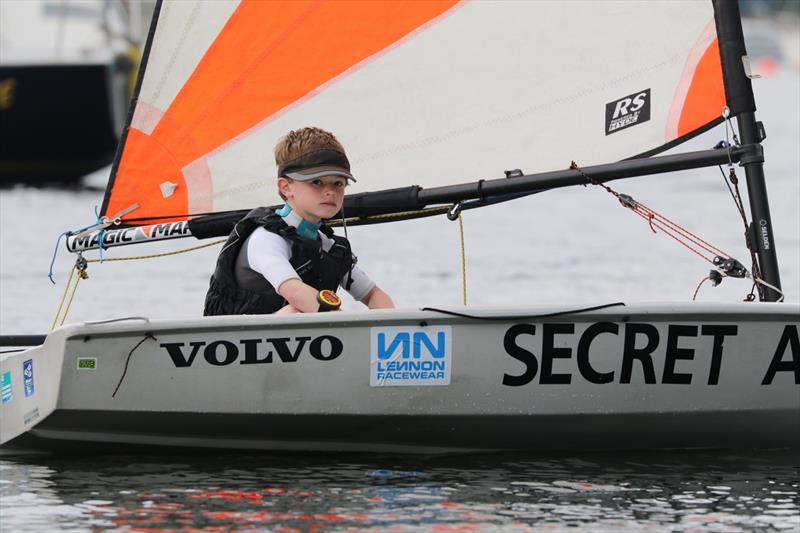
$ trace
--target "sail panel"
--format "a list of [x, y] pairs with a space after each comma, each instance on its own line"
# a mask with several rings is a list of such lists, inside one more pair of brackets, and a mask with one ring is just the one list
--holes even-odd
[[[143, 135], [129, 135], [118, 173], [150, 195], [131, 216], [144, 217], [187, 212], [208, 207], [214, 185], [201, 158], [237, 136], [246, 132], [268, 117], [272, 117], [339, 75], [401, 39], [410, 32], [452, 7], [456, 0], [440, 0], [408, 4], [397, 2], [313, 2], [244, 0], [231, 13], [224, 26], [166, 109], [147, 100], [147, 93], [141, 94], [135, 115], [148, 116], [148, 120], [134, 123]], [[127, 193], [119, 193], [116, 184], [107, 207], [108, 213], [123, 209], [130, 200]], [[158, 53], [159, 34], [171, 31], [187, 32], [193, 22], [191, 16], [182, 29], [176, 24], [159, 25], [154, 40], [154, 54]], [[164, 43], [160, 48], [164, 54], [172, 53]]]
[[675, 108], [680, 114], [676, 132], [668, 131], [665, 141], [668, 141], [688, 135], [693, 131], [702, 127], [721, 113], [714, 114], [715, 110], [723, 110], [726, 105], [726, 101], [722, 76], [719, 45], [714, 29], [709, 26], [692, 54], [684, 72], [688, 82], [688, 86], [685, 95], [681, 92], [682, 101], [676, 104]]
[[[725, 103], [711, 2], [702, 1], [538, 2], [259, 2], [242, 0], [224, 22], [206, 25], [215, 36], [198, 61], [196, 49], [185, 62], [194, 70], [175, 69], [175, 83], [169, 63], [182, 61], [181, 46], [160, 46], [160, 34], [190, 30], [159, 21], [151, 54], [159, 68], [146, 71], [135, 115], [151, 119], [132, 123], [107, 209], [109, 216], [137, 202], [141, 207], [130, 214], [131, 218], [229, 211], [277, 202], [272, 146], [288, 130], [313, 124], [333, 131], [346, 147], [359, 182], [352, 192], [416, 185], [431, 187], [502, 176], [502, 170], [517, 167], [529, 172], [566, 168], [573, 159], [584, 165], [610, 162], [653, 151], [701, 129], [720, 116]], [[192, 2], [178, 2], [190, 13]], [[181, 89], [155, 91], [157, 85]], [[224, 18], [221, 7], [213, 17]]]
[[162, 2], [158, 18], [159, 31], [155, 34], [146, 68], [147, 75], [143, 80], [139, 95], [139, 103], [131, 126], [150, 135], [163, 114], [173, 101], [239, 4], [239, 0], [217, 0], [212, 2]]

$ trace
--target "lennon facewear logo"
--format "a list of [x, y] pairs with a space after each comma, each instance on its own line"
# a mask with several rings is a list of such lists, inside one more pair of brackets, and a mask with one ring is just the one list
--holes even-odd
[[605, 118], [605, 133], [608, 135], [624, 129], [650, 120], [650, 110], [651, 92], [649, 88], [606, 104]]
[[370, 370], [370, 387], [450, 385], [452, 362], [452, 326], [405, 327], [374, 327], [370, 329], [371, 345]]

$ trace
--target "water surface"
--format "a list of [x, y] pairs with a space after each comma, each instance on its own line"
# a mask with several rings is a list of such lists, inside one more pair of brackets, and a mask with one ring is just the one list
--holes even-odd
[[580, 456], [492, 454], [460, 456], [319, 455], [197, 453], [44, 455], [3, 458], [0, 462], [1, 530], [5, 531], [94, 531], [108, 529], [123, 531], [152, 531], [170, 529], [220, 531], [510, 531], [635, 531], [676, 532], [798, 531], [800, 524], [800, 465], [797, 452], [675, 452], [584, 455]]

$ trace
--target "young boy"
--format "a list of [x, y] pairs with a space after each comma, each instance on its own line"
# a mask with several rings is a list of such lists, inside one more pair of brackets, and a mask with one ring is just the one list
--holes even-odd
[[322, 224], [341, 210], [346, 186], [353, 177], [343, 147], [331, 133], [318, 128], [310, 127], [291, 131], [276, 144], [275, 159], [278, 169], [277, 184], [280, 196], [287, 203], [280, 209], [256, 208], [238, 222], [220, 253], [205, 301], [204, 315], [260, 314], [329, 311], [338, 309], [340, 302], [335, 292], [341, 284], [354, 298], [372, 308], [394, 308], [392, 300], [357, 266], [348, 241]]

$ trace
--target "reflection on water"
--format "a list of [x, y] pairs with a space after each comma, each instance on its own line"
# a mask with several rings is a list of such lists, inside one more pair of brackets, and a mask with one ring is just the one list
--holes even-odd
[[798, 451], [739, 454], [702, 452], [599, 455], [575, 457], [521, 455], [437, 456], [415, 457], [378, 456], [224, 455], [147, 456], [139, 455], [79, 455], [5, 456], [0, 463], [0, 527], [1, 531], [88, 530], [151, 531], [169, 529], [219, 531], [513, 531], [606, 531], [631, 530], [713, 532], [800, 530], [800, 465]]

